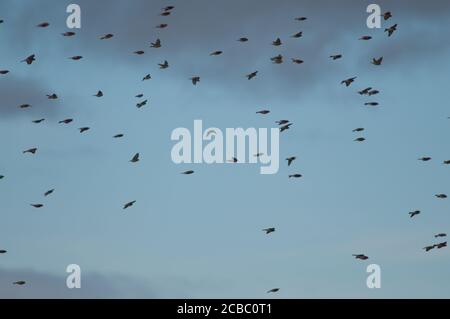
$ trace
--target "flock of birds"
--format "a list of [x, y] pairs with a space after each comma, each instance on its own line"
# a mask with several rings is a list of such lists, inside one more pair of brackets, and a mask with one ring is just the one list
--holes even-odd
[[[370, 97], [378, 95], [380, 91], [371, 87], [367, 87], [356, 92], [360, 95]], [[288, 130], [294, 124], [288, 120], [280, 120], [275, 122], [279, 127], [280, 132]], [[448, 246], [445, 240], [422, 248], [427, 252], [435, 248], [440, 249]], [[20, 62], [31, 65], [37, 61], [36, 54], [31, 54]], [[162, 9], [160, 15], [166, 17], [171, 15], [175, 7], [173, 6], [167, 6]], [[341, 81], [341, 86], [350, 87], [358, 77], [355, 76]], [[284, 59], [283, 55], [279, 54], [269, 59], [275, 64], [280, 64], [284, 63]], [[153, 42], [149, 43], [151, 48], [156, 49], [163, 47], [162, 40], [158, 38]], [[384, 30], [390, 38], [397, 30], [397, 23]], [[372, 58], [371, 64], [375, 66], [381, 66], [383, 62], [383, 57]], [[38, 147], [32, 147], [23, 151], [24, 154], [36, 155]], [[359, 253], [353, 255], [356, 259], [363, 260], [370, 259], [366, 254]], [[190, 80], [195, 87], [201, 80], [200, 76], [191, 76]], [[249, 80], [253, 80], [258, 74], [257, 70], [244, 75]], [[109, 40], [113, 38], [115, 34], [109, 33], [99, 37], [100, 40]], [[166, 60], [158, 64], [160, 69], [166, 69], [170, 67], [169, 62]], [[333, 54], [328, 57], [334, 61], [344, 58], [342, 54]], [[272, 43], [273, 46], [278, 47], [283, 45], [281, 38], [276, 38]], [[140, 159], [139, 153], [135, 153], [129, 162], [133, 163], [137, 163]], [[59, 124], [67, 125], [75, 121], [71, 118], [60, 120]], [[142, 108], [147, 104], [148, 100], [144, 99], [136, 104], [136, 108]], [[291, 166], [297, 156], [286, 157], [287, 166]], [[133, 206], [137, 202], [134, 200], [124, 204], [122, 209], [127, 209]], [[262, 230], [268, 235], [276, 231], [275, 227], [270, 227]], [[72, 31], [68, 31], [61, 34], [65, 37], [72, 37], [77, 34]], [[51, 24], [47, 22], [43, 22], [35, 26], [39, 28], [47, 28]], [[213, 56], [220, 56], [224, 52], [220, 50], [215, 50], [208, 55]], [[291, 58], [291, 62], [295, 64], [301, 64], [305, 62], [299, 58]], [[376, 107], [380, 104], [375, 101], [370, 101], [365, 103], [366, 106]], [[58, 99], [58, 94], [52, 93], [47, 95], [47, 99], [54, 100]], [[420, 210], [410, 211], [408, 215], [412, 218], [420, 214]], [[382, 16], [385, 21], [389, 20], [392, 16], [391, 12], [386, 12]], [[360, 41], [369, 41], [373, 37], [366, 35], [359, 38]], [[75, 61], [83, 59], [82, 55], [77, 55], [68, 58]], [[290, 37], [295, 38], [301, 38], [304, 32], [297, 32]], [[244, 44], [250, 40], [246, 37], [242, 37], [236, 40]], [[99, 89], [93, 96], [100, 98], [105, 94]], [[39, 124], [45, 121], [45, 117], [31, 121], [35, 124]], [[287, 176], [290, 178], [299, 178], [303, 176], [298, 173], [294, 173]], [[354, 139], [355, 142], [364, 142], [367, 138], [360, 136]], [[447, 199], [447, 194], [435, 194], [436, 198], [441, 199]], [[155, 28], [163, 29], [168, 27], [168, 23], [161, 23]], [[31, 108], [32, 104], [22, 104], [17, 107], [24, 109]], [[257, 114], [266, 115], [271, 111], [265, 109], [256, 112]], [[359, 133], [366, 130], [362, 127], [354, 128], [353, 133]], [[78, 129], [80, 133], [84, 133], [91, 129], [85, 126]], [[446, 237], [447, 233], [439, 233], [434, 236], [436, 239]], [[32, 203], [31, 206], [35, 208], [41, 208], [45, 206], [40, 203]], [[141, 81], [146, 81], [152, 79], [151, 74], [146, 74]], [[27, 283], [23, 280], [13, 282], [13, 284], [21, 286]], [[137, 50], [132, 54], [141, 55], [146, 54], [144, 50]], [[44, 193], [44, 197], [50, 196], [55, 190], [51, 189]], [[0, 75], [5, 76], [11, 72], [8, 70], [0, 70]], [[422, 157], [418, 160], [425, 162], [430, 161], [432, 157]], [[267, 291], [267, 293], [273, 293], [278, 292], [281, 288], [274, 288]], [[307, 17], [298, 17], [294, 19], [301, 22], [308, 20]], [[190, 175], [194, 173], [193, 169], [180, 173], [186, 175]], [[116, 139], [124, 137], [124, 134], [118, 133], [112, 137]], [[236, 163], [240, 161], [234, 157], [228, 160], [228, 162]], [[143, 98], [145, 94], [137, 94], [135, 97], [139, 99]], [[6, 254], [8, 250], [0, 249], [0, 254]], [[450, 160], [445, 160], [443, 164], [450, 165]], [[0, 174], [0, 181], [6, 177]], [[261, 153], [253, 155], [257, 157], [263, 155]], [[4, 20], [0, 20], [0, 25], [4, 23]]]

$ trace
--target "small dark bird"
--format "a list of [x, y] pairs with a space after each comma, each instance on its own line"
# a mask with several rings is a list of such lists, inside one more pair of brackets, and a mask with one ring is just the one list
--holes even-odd
[[137, 103], [136, 106], [138, 108], [140, 108], [146, 105], [148, 100], [144, 100], [144, 101]]
[[289, 123], [289, 120], [281, 120], [274, 122], [279, 125], [283, 125]]
[[100, 37], [101, 40], [111, 39], [114, 35], [109, 33], [110, 34], [106, 34]]
[[174, 9], [176, 7], [172, 6], [167, 6], [162, 9], [164, 11], [169, 11]]
[[36, 120], [31, 121], [36, 124], [38, 124], [46, 120], [44, 119], [40, 119]]
[[275, 228], [268, 228], [261, 230], [263, 231], [267, 234], [271, 234], [269, 233], [275, 232]]
[[408, 213], [410, 216], [410, 218], [412, 218], [417, 215], [421, 213], [421, 211], [419, 210], [415, 210], [417, 211], [413, 211]]
[[397, 24], [394, 24], [394, 25], [390, 27], [385, 29], [385, 32], [388, 32], [388, 37], [390, 37], [397, 29]]
[[426, 252], [427, 252], [435, 248], [436, 245], [429, 245], [431, 246], [427, 246], [423, 248]]
[[191, 80], [193, 85], [196, 85], [199, 81], [200, 83], [200, 77], [198, 76], [193, 76], [195, 77], [191, 77], [190, 80]]
[[5, 176], [4, 175], [0, 175], [0, 180], [4, 178]]
[[83, 133], [89, 130], [91, 128], [89, 127], [82, 127], [80, 128], [79, 129], [80, 133]]
[[138, 98], [141, 98], [145, 95], [143, 94], [139, 94], [134, 97]]
[[255, 113], [260, 114], [265, 115], [270, 113], [270, 111], [268, 110], [262, 110], [258, 111]]
[[139, 51], [135, 51], [132, 53], [139, 55], [141, 55], [145, 53], [143, 50], [137, 50]]
[[210, 52], [210, 56], [217, 56], [222, 54], [224, 52], [222, 51], [215, 51], [211, 53]]
[[30, 204], [30, 206], [37, 208], [41, 208], [45, 205], [41, 204]]
[[372, 91], [372, 87], [369, 87], [364, 89], [360, 91], [357, 92], [361, 95], [367, 95], [370, 91], [371, 89]]
[[362, 142], [366, 140], [364, 137], [360, 137], [353, 140], [357, 142]]
[[31, 148], [29, 149], [28, 149], [22, 152], [25, 154], [26, 153], [35, 154], [37, 150], [37, 148]]
[[385, 21], [386, 20], [387, 20], [392, 17], [392, 16], [391, 12], [387, 11], [389, 12], [386, 12], [382, 15]]
[[0, 250], [0, 254], [3, 254], [7, 253], [7, 250], [2, 250], [4, 249]]
[[447, 197], [447, 195], [445, 194], [437, 194], [434, 196], [440, 199], [446, 199]]
[[436, 244], [436, 248], [440, 249], [446, 247], [447, 247], [447, 242], [444, 242]]
[[74, 120], [72, 119], [68, 118], [70, 119], [65, 119], [58, 122], [60, 124], [68, 124], [72, 122]]
[[233, 157], [229, 160], [228, 161], [228, 162], [235, 163], [239, 162], [237, 161], [239, 160], [235, 157]]
[[153, 48], [160, 48], [161, 46], [161, 42], [159, 38], [154, 42], [152, 42], [150, 46]]
[[167, 24], [160, 24], [155, 27], [157, 28], [162, 29], [167, 27], [169, 25]]
[[353, 78], [349, 78], [341, 81], [341, 84], [345, 84], [346, 86], [347, 87], [351, 85], [357, 77], [351, 77]]
[[283, 56], [280, 54], [274, 57], [270, 58], [271, 61], [276, 64], [279, 64], [283, 63]]
[[362, 36], [362, 37], [358, 39], [360, 40], [365, 40], [366, 41], [372, 39], [372, 37], [370, 36]]
[[7, 70], [0, 70], [0, 74], [3, 75], [7, 74], [11, 71]]
[[289, 178], [299, 178], [303, 176], [300, 174], [296, 174], [298, 173], [290, 175], [289, 174]]
[[130, 161], [130, 162], [135, 163], [139, 161], [140, 160], [139, 157], [139, 153], [136, 153]]
[[293, 123], [289, 123], [280, 127], [280, 132], [282, 132], [289, 129], [292, 124], [293, 126]]
[[4, 20], [1, 19], [0, 22], [0, 24], [4, 23]]
[[377, 59], [375, 58], [373, 58], [371, 63], [374, 65], [378, 66], [382, 64], [383, 58], [384, 57], [381, 57]]
[[445, 233], [441, 233], [437, 234], [433, 237], [437, 238], [441, 237], [445, 237], [448, 235]]
[[251, 73], [246, 75], [246, 76], [248, 79], [249, 80], [250, 80], [255, 77], [257, 76], [258, 71], [255, 71]]
[[159, 15], [164, 16], [168, 16], [172, 13], [170, 11], [166, 11], [164, 12], [163, 12]]
[[37, 25], [37, 27], [39, 27], [44, 28], [49, 26], [50, 24], [47, 22], [43, 22]]
[[274, 288], [269, 290], [268, 289], [267, 293], [275, 293], [279, 291], [281, 289], [277, 288]]
[[181, 173], [182, 174], [189, 175], [194, 173], [194, 171], [192, 170], [188, 170]]
[[363, 254], [353, 254], [352, 256], [356, 257], [354, 258], [356, 259], [365, 260], [369, 259], [369, 257]]
[[35, 54], [33, 54], [29, 56], [25, 59], [20, 62], [25, 62], [29, 65], [30, 65], [34, 62], [32, 61], [35, 61]]
[[54, 93], [50, 95], [46, 95], [48, 99], [52, 99], [53, 100], [58, 99], [58, 96]]
[[294, 19], [298, 21], [303, 21], [307, 20], [307, 17], [298, 17], [296, 18]]
[[380, 104], [377, 102], [367, 102], [363, 104], [366, 106], [377, 106]]
[[71, 59], [75, 61], [81, 60], [83, 57], [81, 56], [73, 56], [68, 58]]
[[124, 205], [123, 208], [124, 209], [126, 209], [134, 205], [136, 201], [136, 200], [129, 202]]
[[283, 45], [282, 44], [281, 40], [282, 39], [278, 38], [276, 40], [272, 42], [272, 45], [277, 46]]
[[245, 37], [242, 37], [237, 40], [240, 42], [247, 42], [249, 39]]
[[67, 32], [62, 33], [63, 36], [68, 37], [69, 37], [73, 36], [77, 33], [69, 31]]
[[302, 64], [304, 61], [300, 59], [292, 58], [292, 62], [296, 64]]
[[12, 285], [17, 285], [21, 286], [26, 284], [26, 282], [24, 281], [17, 281], [12, 283], [14, 284]]
[[370, 96], [375, 95], [380, 93], [380, 91], [378, 90], [372, 90], [368, 92], [369, 97]]
[[124, 136], [124, 134], [117, 134], [112, 137], [114, 138], [120, 138]]
[[92, 96], [98, 97], [102, 97], [103, 96], [103, 92], [100, 90], [94, 95]]
[[331, 59], [336, 60], [342, 58], [342, 55], [340, 54], [336, 54], [338, 55], [331, 55], [330, 58], [333, 58]]
[[363, 128], [356, 128], [351, 131], [353, 132], [360, 132], [366, 130]]
[[285, 159], [288, 161], [288, 166], [290, 166], [293, 161], [297, 159], [296, 158], [295, 156], [291, 156], [293, 157], [289, 157]]
[[159, 65], [160, 69], [165, 69], [169, 67], [168, 61], [166, 60], [162, 63], [157, 64]]
[[443, 163], [443, 164], [448, 165], [450, 164], [450, 160], [445, 160]]
[[144, 77], [143, 77], [142, 81], [148, 80], [151, 79], [151, 75], [149, 74], [148, 74]]
[[29, 108], [32, 106], [29, 104], [23, 104], [18, 106], [20, 107], [18, 108], [26, 109], [24, 108]]
[[298, 32], [291, 36], [291, 37], [295, 38], [299, 38], [302, 37], [303, 33], [304, 32]]
[[54, 191], [54, 189], [53, 189], [46, 191], [44, 194], [45, 198], [46, 197], [53, 193]]
[[429, 157], [422, 157], [418, 159], [418, 160], [426, 162], [427, 161], [429, 161], [433, 158]]

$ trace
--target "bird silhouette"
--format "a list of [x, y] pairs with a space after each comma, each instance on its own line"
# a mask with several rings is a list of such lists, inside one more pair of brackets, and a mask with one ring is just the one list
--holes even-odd
[[169, 67], [168, 61], [166, 60], [162, 63], [158, 64], [160, 68], [161, 69], [165, 69]]
[[280, 132], [282, 132], [289, 129], [291, 125], [292, 127], [293, 123], [289, 123], [284, 125], [283, 125], [279, 128], [280, 130]]
[[200, 77], [198, 76], [193, 76], [195, 77], [191, 77], [190, 79], [193, 85], [196, 85], [199, 81], [200, 83]]
[[136, 106], [138, 108], [140, 108], [146, 105], [148, 100], [144, 100], [144, 101], [137, 103]]
[[45, 205], [41, 204], [31, 204], [29, 205], [35, 208], [41, 208]]
[[9, 73], [11, 71], [7, 70], [0, 70], [0, 74], [3, 75], [5, 75]]
[[437, 197], [439, 199], [446, 199], [447, 197], [447, 195], [445, 194], [436, 194], [435, 197]]
[[249, 39], [245, 37], [242, 37], [237, 40], [240, 42], [245, 42], [249, 41]]
[[194, 171], [192, 170], [188, 170], [183, 172], [180, 174], [189, 175], [194, 173]]
[[381, 57], [377, 59], [375, 58], [373, 58], [371, 63], [374, 65], [378, 66], [382, 64], [383, 58], [384, 57]]
[[46, 191], [44, 194], [45, 198], [46, 197], [53, 193], [54, 191], [54, 189], [53, 189]]
[[126, 209], [132, 206], [136, 203], [136, 200], [129, 202], [125, 204], [124, 203], [123, 209]]
[[410, 216], [410, 218], [414, 218], [413, 217], [420, 214], [422, 212], [419, 210], [415, 210], [417, 211], [413, 211], [408, 213]]
[[25, 154], [26, 153], [35, 154], [37, 152], [37, 148], [31, 148], [29, 149], [28, 149], [22, 152]]
[[294, 38], [298, 38], [302, 37], [303, 33], [304, 32], [298, 32], [294, 34], [290, 37]]
[[331, 55], [330, 58], [334, 60], [341, 59], [342, 57], [342, 55], [341, 54], [337, 54], [335, 55]]
[[108, 34], [106, 34], [100, 37], [101, 40], [104, 40], [111, 39], [114, 35], [110, 33]]
[[117, 134], [112, 137], [114, 138], [120, 138], [124, 136], [124, 134]]
[[275, 232], [275, 228], [271, 227], [273, 228], [267, 228], [262, 230], [267, 234], [271, 234], [269, 233]]
[[130, 161], [130, 162], [135, 163], [139, 161], [140, 160], [139, 155], [140, 157], [139, 153], [136, 153], [132, 158]]
[[12, 285], [16, 285], [21, 286], [26, 284], [26, 282], [24, 281], [17, 281], [12, 283], [14, 284]]
[[25, 62], [29, 65], [30, 65], [36, 60], [35, 58], [35, 54], [33, 54], [29, 56], [20, 62]]
[[289, 175], [289, 178], [300, 178], [303, 176], [301, 174], [295, 173], [297, 174], [293, 174]]
[[386, 12], [382, 15], [385, 21], [386, 20], [387, 20], [392, 17], [392, 16], [391, 12], [387, 11], [389, 12]]
[[158, 37], [158, 39], [156, 39], [156, 41], [151, 43], [151, 47], [154, 48], [160, 48], [161, 46], [161, 41]]
[[365, 260], [369, 259], [369, 257], [363, 254], [353, 254], [352, 256], [356, 257], [354, 258], [356, 259]]
[[283, 45], [282, 44], [281, 40], [282, 39], [278, 38], [272, 42], [272, 45], [277, 46]]
[[84, 57], [82, 56], [79, 55], [75, 56], [69, 57], [69, 59], [76, 61], [80, 60]]
[[357, 142], [362, 142], [366, 140], [364, 137], [359, 137], [353, 140]]
[[38, 124], [46, 120], [42, 118], [42, 119], [35, 120], [31, 121], [36, 124]]
[[277, 288], [274, 288], [269, 290], [268, 289], [267, 293], [275, 293], [279, 291], [281, 289]]
[[79, 129], [80, 133], [83, 133], [89, 130], [91, 128], [89, 127], [82, 127], [80, 128]]
[[388, 37], [391, 37], [393, 33], [397, 30], [397, 24], [394, 24], [394, 25], [390, 27], [385, 29], [385, 32], [388, 32]]
[[217, 56], [222, 54], [224, 52], [222, 51], [214, 51], [210, 53], [210, 56]]
[[300, 59], [292, 58], [292, 62], [296, 64], [300, 64], [304, 63], [304, 61]]
[[68, 31], [61, 34], [66, 37], [71, 37], [75, 35], [76, 35], [76, 33], [71, 31]]
[[358, 39], [361, 40], [367, 41], [372, 39], [372, 37], [370, 36], [363, 36]]
[[46, 95], [48, 99], [53, 100], [58, 99], [58, 98], [57, 94], [53, 93], [54, 94]]
[[261, 111], [257, 111], [256, 114], [260, 114], [265, 115], [270, 113], [270, 110], [259, 110]]
[[258, 71], [255, 71], [251, 73], [246, 75], [247, 79], [250, 80], [255, 77], [257, 76]]
[[353, 78], [349, 78], [341, 81], [341, 84], [345, 84], [346, 86], [347, 87], [351, 85], [355, 80], [358, 77], [351, 77]]
[[288, 166], [290, 166], [295, 159], [296, 161], [296, 157], [295, 156], [291, 156], [293, 157], [289, 157], [285, 159], [288, 161]]
[[72, 120], [74, 119], [69, 118], [67, 119], [65, 119], [58, 122], [60, 124], [68, 124], [74, 121]]

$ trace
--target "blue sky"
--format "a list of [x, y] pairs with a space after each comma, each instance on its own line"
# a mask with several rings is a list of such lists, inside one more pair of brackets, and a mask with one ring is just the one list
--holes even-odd
[[[170, 1], [77, 1], [82, 10], [82, 27], [73, 38], [64, 38], [67, 2], [63, 1], [0, 1], [0, 68], [12, 71], [0, 78], [0, 174], [6, 177], [0, 181], [0, 248], [9, 251], [0, 257], [0, 297], [14, 297], [264, 298], [268, 289], [279, 286], [280, 292], [269, 297], [292, 298], [367, 297], [372, 298], [425, 297], [450, 298], [450, 287], [442, 284], [450, 279], [450, 260], [447, 248], [425, 253], [422, 247], [436, 242], [433, 234], [450, 231], [449, 201], [434, 198], [437, 193], [450, 194], [450, 167], [441, 163], [450, 158], [449, 142], [450, 122], [448, 79], [450, 46], [443, 39], [450, 25], [449, 4], [443, 1], [378, 1], [383, 11], [392, 11], [393, 17], [383, 27], [398, 23], [398, 31], [389, 39], [382, 30], [370, 30], [365, 26], [367, 1]], [[280, 169], [277, 175], [259, 175], [259, 165], [175, 165], [170, 159], [172, 130], [178, 127], [192, 128], [194, 119], [202, 119], [205, 127], [276, 127], [275, 120], [289, 119], [295, 124], [280, 136]], [[65, 289], [66, 265], [79, 264], [83, 273], [81, 290]], [[366, 287], [366, 266], [372, 262], [382, 266], [382, 289], [371, 290]], [[371, 109], [363, 106], [369, 99], [356, 93], [369, 85], [382, 92], [373, 98], [381, 105]], [[149, 105], [137, 110], [135, 94], [144, 93]], [[160, 8], [170, 4], [175, 5], [173, 16], [159, 17]], [[280, 65], [271, 64], [270, 57], [282, 53], [287, 61]], [[339, 84], [341, 79], [359, 76], [349, 89]], [[38, 60], [30, 66], [19, 61], [34, 53]], [[149, 43], [160, 37], [164, 47], [150, 50]], [[34, 146], [40, 148], [35, 156], [24, 155], [21, 151]], [[354, 252], [369, 255], [367, 262], [353, 259]], [[384, 56], [383, 66], [370, 65], [372, 58]], [[128, 160], [138, 151], [142, 160], [133, 166]], [[297, 155], [297, 159], [289, 169], [283, 158]], [[17, 280], [27, 280], [27, 286], [18, 288], [10, 284]], [[256, 78], [248, 82], [243, 75], [259, 70]], [[276, 226], [277, 231], [267, 236], [260, 229]], [[112, 32], [115, 38], [100, 42], [99, 36]], [[284, 44], [277, 49], [270, 43], [279, 36]], [[194, 87], [188, 78], [201, 75], [201, 82]], [[411, 220], [407, 212], [418, 209], [423, 213]], [[171, 67], [161, 71], [157, 65], [167, 59]], [[343, 59], [331, 62], [328, 55], [342, 53]], [[134, 207], [122, 211], [123, 203], [136, 200]], [[289, 173], [302, 173], [301, 180], [288, 179]], [[170, 26], [162, 31], [153, 27], [166, 21]], [[50, 21], [48, 29], [35, 28], [42, 21]], [[373, 35], [372, 41], [358, 41], [360, 35]], [[303, 58], [303, 65], [291, 64], [290, 58]], [[254, 112], [266, 108], [272, 112], [262, 117]], [[57, 122], [67, 117], [75, 120], [67, 126]], [[57, 101], [47, 100], [45, 94], [58, 93]], [[17, 106], [28, 102], [33, 108], [20, 111]], [[78, 127], [90, 126], [92, 130], [80, 135]], [[223, 50], [223, 56], [209, 57], [209, 52]], [[53, 187], [56, 192], [45, 199], [42, 194]], [[304, 35], [298, 40], [289, 37], [300, 30]], [[244, 35], [251, 40], [245, 44], [235, 41]], [[83, 55], [81, 62], [67, 59], [73, 55]], [[186, 169], [196, 170], [192, 176], [180, 175]], [[294, 21], [296, 16], [308, 16], [307, 22]], [[30, 203], [44, 203], [43, 209], [34, 209]], [[356, 126], [367, 130], [359, 134], [351, 133]], [[428, 163], [417, 161], [422, 156], [433, 157]], [[357, 136], [367, 137], [364, 143], [353, 142]], [[142, 49], [147, 53], [138, 57], [131, 52]], [[150, 72], [152, 80], [141, 82], [142, 77]], [[30, 123], [37, 118], [47, 118], [42, 124]], [[116, 133], [125, 133], [124, 139], [112, 139]], [[92, 97], [100, 89], [105, 97]]]

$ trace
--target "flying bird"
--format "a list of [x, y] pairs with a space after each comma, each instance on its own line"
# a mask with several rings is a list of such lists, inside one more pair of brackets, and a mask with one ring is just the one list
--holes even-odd
[[298, 21], [303, 21], [307, 20], [307, 17], [298, 17], [296, 18], [294, 19]]
[[189, 175], [194, 173], [194, 171], [192, 170], [188, 170], [181, 173], [182, 174]]
[[147, 75], [143, 77], [142, 81], [149, 80], [151, 79], [151, 75], [149, 74], [147, 74]]
[[25, 62], [29, 65], [30, 65], [34, 62], [32, 61], [35, 61], [35, 54], [33, 54], [29, 56], [25, 59], [20, 62]]
[[289, 123], [289, 120], [281, 120], [274, 122], [279, 125], [283, 125]]
[[46, 120], [44, 119], [40, 119], [36, 120], [31, 121], [36, 124], [38, 124]]
[[369, 259], [369, 257], [363, 254], [353, 254], [352, 256], [356, 257], [354, 258], [356, 259], [365, 260]]
[[368, 87], [360, 91], [357, 92], [361, 95], [369, 95], [367, 94], [371, 91], [369, 90], [372, 90], [372, 87]]
[[331, 59], [336, 60], [342, 58], [342, 55], [341, 54], [337, 54], [335, 55], [331, 55], [330, 58], [333, 58]]
[[445, 194], [437, 194], [434, 196], [440, 199], [446, 199], [447, 197], [447, 195]]
[[388, 37], [390, 37], [397, 29], [397, 24], [394, 24], [394, 25], [390, 27], [385, 29], [385, 32], [388, 32]]
[[448, 165], [450, 164], [450, 160], [447, 160], [443, 161], [443, 164]]
[[26, 284], [26, 282], [24, 281], [17, 281], [12, 283], [14, 284], [12, 285], [17, 285], [21, 286]]
[[140, 50], [132, 52], [137, 55], [141, 55], [145, 53], [143, 50]]
[[341, 81], [341, 84], [345, 84], [346, 86], [347, 87], [351, 85], [357, 77], [351, 77], [353, 78], [349, 78]]
[[290, 166], [295, 159], [296, 161], [296, 157], [295, 156], [291, 156], [293, 157], [289, 157], [285, 159], [288, 161], [288, 166]]
[[382, 15], [385, 21], [386, 20], [387, 20], [392, 17], [392, 16], [391, 12], [387, 11], [389, 12], [386, 12]]
[[439, 249], [446, 247], [447, 247], [447, 242], [444, 242], [436, 244], [436, 248]]
[[124, 209], [126, 209], [134, 205], [136, 201], [136, 200], [129, 202], [124, 205], [123, 208]]
[[130, 161], [130, 162], [135, 163], [139, 161], [140, 160], [139, 157], [139, 153], [136, 153], [132, 158]]
[[445, 237], [448, 235], [445, 233], [441, 233], [437, 234], [433, 237], [437, 238], [441, 237]]
[[41, 204], [31, 204], [29, 205], [35, 208], [41, 208], [45, 205]]
[[162, 9], [164, 11], [169, 11], [174, 9], [176, 7], [172, 6], [167, 6]]
[[161, 41], [158, 37], [158, 39], [156, 39], [156, 41], [151, 43], [151, 47], [154, 48], [160, 48], [161, 46]]
[[380, 91], [378, 90], [372, 90], [368, 92], [369, 97], [370, 96], [375, 95], [380, 93]]
[[193, 76], [195, 77], [191, 77], [190, 79], [193, 85], [196, 85], [199, 81], [200, 83], [200, 77], [198, 76]]
[[267, 234], [271, 234], [269, 233], [275, 232], [275, 228], [268, 228], [261, 230], [263, 231]]
[[277, 288], [274, 288], [269, 290], [268, 289], [267, 293], [275, 293], [279, 291], [281, 289]]
[[363, 40], [367, 41], [373, 38], [370, 36], [363, 36], [359, 38], [359, 40]]
[[19, 108], [23, 109], [28, 108], [32, 107], [31, 106], [30, 104], [21, 104], [23, 105], [19, 105]]
[[383, 58], [384, 57], [381, 57], [377, 59], [375, 58], [373, 58], [371, 63], [374, 65], [378, 66], [382, 64]]
[[162, 63], [157, 64], [159, 65], [160, 69], [165, 69], [169, 67], [168, 61], [166, 60]]
[[74, 119], [68, 118], [70, 119], [65, 119], [58, 122], [60, 124], [68, 124], [74, 121], [72, 120]]
[[109, 33], [110, 34], [106, 34], [100, 37], [101, 40], [111, 39], [114, 35]]
[[295, 38], [299, 38], [302, 37], [303, 33], [304, 32], [298, 32], [291, 36], [291, 37]]
[[143, 94], [139, 94], [134, 97], [138, 98], [141, 98], [145, 95]]
[[380, 104], [377, 102], [367, 102], [363, 104], [366, 106], [377, 106]]
[[255, 71], [251, 73], [246, 75], [247, 79], [250, 80], [255, 77], [257, 76], [258, 71]]
[[124, 134], [117, 134], [112, 137], [114, 138], [120, 138], [124, 136]]
[[2, 250], [4, 249], [0, 250], [0, 254], [3, 254], [7, 253], [7, 250]]
[[89, 127], [82, 127], [80, 128], [79, 129], [80, 133], [83, 133], [89, 130], [91, 128]]
[[62, 33], [63, 36], [68, 37], [69, 37], [73, 36], [77, 33], [69, 31], [67, 32]]
[[270, 110], [261, 110], [259, 111], [258, 111], [255, 113], [265, 115], [270, 113]]
[[7, 70], [0, 70], [0, 74], [3, 75], [7, 74], [11, 71]]
[[164, 12], [163, 12], [159, 15], [164, 16], [168, 16], [172, 13], [170, 11], [166, 11]]
[[140, 108], [146, 105], [148, 100], [144, 100], [144, 101], [137, 103], [136, 106], [138, 108]]
[[410, 216], [410, 218], [414, 218], [413, 217], [420, 214], [422, 212], [419, 210], [415, 210], [417, 211], [413, 211], [408, 213]]
[[224, 52], [222, 51], [215, 51], [211, 53], [210, 52], [210, 56], [217, 56], [222, 54]]
[[54, 100], [59, 98], [58, 97], [57, 94], [53, 93], [54, 94], [46, 95], [48, 99]]
[[289, 123], [280, 127], [280, 132], [282, 132], [289, 129], [292, 124], [293, 126], [293, 123]]
[[280, 54], [271, 58], [270, 59], [273, 63], [278, 64], [284, 63], [283, 62], [283, 56]]
[[76, 61], [80, 60], [84, 57], [77, 55], [79, 56], [74, 56], [68, 58], [75, 61]]
[[156, 28], [163, 29], [167, 27], [169, 25], [167, 24], [160, 24], [156, 26]]
[[422, 157], [418, 159], [418, 160], [426, 162], [427, 161], [429, 161], [433, 158], [429, 157]]
[[289, 175], [289, 178], [298, 178], [302, 177], [302, 175], [297, 173], [295, 174], [293, 174]]
[[54, 191], [54, 189], [53, 189], [46, 191], [44, 194], [45, 198], [46, 197], [53, 193]]
[[272, 42], [272, 45], [277, 46], [283, 45], [282, 44], [281, 40], [282, 39], [278, 38], [276, 40]]
[[431, 246], [427, 246], [423, 248], [426, 252], [427, 252], [435, 248], [436, 245], [429, 245]]
[[245, 37], [242, 37], [237, 40], [240, 42], [247, 42], [249, 39]]
[[47, 22], [43, 22], [37, 25], [37, 27], [39, 27], [44, 28], [49, 26], [50, 24]]
[[98, 97], [102, 97], [103, 96], [103, 92], [100, 90], [94, 95], [92, 96]]
[[302, 64], [304, 61], [300, 59], [292, 58], [292, 62], [296, 64]]
[[235, 163], [239, 162], [237, 161], [239, 160], [235, 157], [233, 157], [229, 160], [228, 161], [228, 162]]
[[28, 149], [22, 152], [25, 154], [26, 153], [35, 154], [37, 150], [37, 148], [31, 148], [29, 149]]
[[364, 137], [360, 137], [353, 140], [357, 142], [362, 142], [366, 140]]
[[366, 129], [359, 127], [361, 128], [356, 128], [351, 131], [353, 132], [361, 132], [365, 130]]

